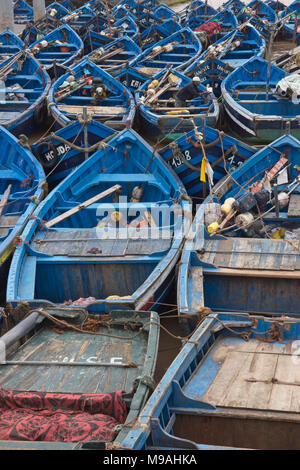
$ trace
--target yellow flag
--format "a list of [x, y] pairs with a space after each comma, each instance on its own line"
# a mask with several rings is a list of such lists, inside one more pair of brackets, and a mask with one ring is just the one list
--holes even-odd
[[206, 158], [204, 155], [202, 161], [201, 166], [200, 181], [204, 182], [205, 184], [206, 182]]

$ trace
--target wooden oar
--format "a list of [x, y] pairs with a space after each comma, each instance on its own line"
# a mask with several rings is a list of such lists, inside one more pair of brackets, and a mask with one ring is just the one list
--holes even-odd
[[0, 204], [0, 217], [6, 204], [10, 194], [11, 188], [11, 183], [5, 191], [1, 199]]
[[57, 217], [51, 220], [45, 224], [46, 228], [50, 228], [65, 219], [77, 213], [81, 210], [100, 200], [118, 190], [121, 189], [121, 185], [118, 185], [118, 184], [102, 192], [78, 205], [71, 209], [63, 213]]

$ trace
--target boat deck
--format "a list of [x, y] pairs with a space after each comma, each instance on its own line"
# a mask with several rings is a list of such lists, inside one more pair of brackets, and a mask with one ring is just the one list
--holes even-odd
[[[6, 364], [1, 364], [0, 377], [0, 386], [7, 389], [34, 391], [73, 393], [76, 386], [76, 393], [105, 393], [114, 390], [123, 390], [130, 391], [134, 380], [143, 370], [147, 344], [148, 331], [138, 336], [133, 341], [125, 338], [133, 336], [136, 330], [131, 331], [122, 325], [126, 323], [125, 315], [117, 314], [112, 318], [117, 323], [115, 327], [109, 328], [102, 326], [100, 330], [103, 336], [98, 336], [88, 333], [79, 333], [75, 331], [67, 330], [60, 334], [51, 326], [46, 326], [39, 331], [14, 353], [8, 355]], [[119, 338], [113, 338], [109, 335], [115, 335]], [[74, 320], [76, 325], [76, 314], [74, 314]], [[146, 319], [142, 319], [143, 324]]]
[[1, 216], [0, 219], [0, 239], [3, 238], [5, 238], [9, 233], [10, 229], [13, 229], [15, 226], [19, 218], [19, 215], [15, 216]]
[[[299, 413], [300, 409], [300, 374], [297, 356], [293, 356], [293, 346], [291, 342], [280, 344], [279, 342], [273, 343], [266, 343], [254, 338], [247, 341], [231, 338], [224, 338], [213, 348], [210, 359], [217, 365], [217, 371], [206, 392], [202, 395], [201, 399], [217, 407], [229, 407]], [[198, 379], [196, 374], [185, 391], [188, 395], [193, 385], [193, 381]]]
[[58, 230], [38, 233], [31, 246], [35, 251], [52, 256], [85, 257], [103, 257], [146, 256], [168, 250], [171, 244], [171, 238], [163, 239], [161, 236], [157, 239], [148, 238], [145, 232], [145, 238], [130, 238], [130, 230], [126, 237], [122, 238], [122, 231], [113, 230], [113, 238], [109, 238], [109, 233], [102, 229], [72, 229], [70, 230]]
[[300, 259], [299, 246], [300, 242], [296, 240], [289, 241], [285, 240], [280, 240], [245, 238], [232, 238], [221, 240], [205, 240], [204, 249], [204, 254], [197, 254], [200, 261], [219, 268], [228, 268], [254, 270], [296, 271], [300, 269]]

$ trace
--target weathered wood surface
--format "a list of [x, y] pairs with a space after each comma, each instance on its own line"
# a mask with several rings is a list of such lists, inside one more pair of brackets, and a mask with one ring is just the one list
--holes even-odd
[[0, 238], [2, 237], [6, 237], [8, 234], [10, 229], [14, 228], [19, 218], [19, 216], [7, 216], [3, 215], [5, 216], [0, 216]]
[[289, 205], [288, 210], [288, 217], [294, 218], [295, 217], [300, 217], [300, 194], [292, 194], [290, 197]]
[[[95, 336], [88, 333], [78, 333], [69, 330], [59, 334], [50, 327], [46, 327], [35, 335], [14, 353], [8, 356], [6, 360], [20, 361], [21, 365], [0, 365], [0, 386], [8, 389], [32, 391], [91, 393], [100, 393], [118, 390], [131, 390], [134, 379], [142, 373], [147, 346], [148, 335], [138, 335], [133, 342], [124, 338], [134, 335], [123, 328], [102, 328], [101, 332], [109, 336]], [[110, 363], [111, 361], [125, 364], [132, 363], [137, 366], [129, 367], [103, 366], [95, 363]], [[86, 366], [72, 366], [72, 361], [86, 363]], [[51, 362], [68, 362], [68, 365], [58, 366]], [[24, 361], [37, 361], [36, 365], [24, 364]], [[108, 335], [117, 335], [125, 340], [112, 338]]]
[[85, 201], [80, 204], [49, 221], [45, 224], [46, 228], [50, 228], [69, 217], [77, 213], [81, 210], [104, 198], [109, 195], [115, 192], [116, 191], [121, 189], [121, 186], [117, 184], [110, 188], [104, 191]]
[[122, 114], [124, 114], [128, 111], [123, 107], [119, 106], [95, 106], [89, 105], [85, 106], [77, 105], [68, 105], [62, 104], [57, 106], [60, 111], [65, 112], [71, 114], [75, 114], [82, 115], [84, 106], [86, 108], [88, 113], [91, 114], [101, 115], [105, 116], [109, 115], [110, 116], [114, 116]]
[[276, 344], [262, 342], [252, 338], [251, 341], [222, 344], [216, 350], [213, 357], [222, 363], [221, 367], [202, 399], [217, 406], [246, 408], [253, 409], [293, 412], [300, 412], [300, 373], [298, 360], [292, 360], [299, 357], [292, 355], [291, 344]]
[[198, 255], [200, 260], [204, 262], [220, 268], [224, 268], [246, 270], [265, 270], [288, 271], [300, 270], [300, 259], [299, 246], [300, 242], [296, 240], [289, 241], [283, 240], [257, 239], [233, 238], [235, 239], [217, 240], [205, 240], [204, 254]]
[[[92, 230], [86, 229], [72, 229], [68, 230], [43, 232], [38, 233], [31, 246], [36, 251], [53, 256], [92, 257], [110, 257], [137, 256], [150, 255], [170, 249], [171, 239], [151, 239], [150, 237], [138, 238], [124, 238], [118, 237], [118, 230], [110, 231], [113, 237], [109, 239], [109, 233], [103, 229]], [[135, 232], [129, 230], [128, 234]]]

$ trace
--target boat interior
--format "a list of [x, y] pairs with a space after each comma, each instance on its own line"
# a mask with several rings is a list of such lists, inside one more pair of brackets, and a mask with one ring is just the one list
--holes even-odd
[[[273, 191], [263, 211], [252, 216], [260, 222], [258, 231], [251, 232], [249, 228], [241, 228], [233, 223], [220, 234], [210, 234], [203, 225], [201, 240], [190, 254], [190, 263], [187, 284], [185, 288], [188, 298], [187, 304], [190, 310], [195, 312], [199, 306], [205, 305], [213, 309], [226, 309], [279, 316], [280, 313], [297, 315], [298, 307], [297, 293], [299, 289], [300, 257], [299, 253], [300, 239], [300, 217], [299, 206], [300, 196], [298, 154], [297, 140], [293, 145], [275, 144], [275, 148], [272, 147], [261, 153], [260, 159], [254, 156], [245, 163], [245, 168], [249, 165], [249, 171], [243, 172], [238, 185], [226, 192], [224, 185], [226, 179], [219, 182], [214, 191], [224, 194], [219, 199], [214, 196], [213, 202], [223, 203], [229, 197], [239, 198], [247, 193], [247, 187], [260, 181], [266, 171], [270, 171], [283, 155], [287, 160], [277, 178], [278, 194], [290, 192], [287, 204], [276, 213]], [[255, 169], [250, 167], [255, 161]], [[218, 291], [218, 297], [213, 293]], [[251, 179], [249, 172], [254, 175]]]
[[[174, 231], [180, 222], [175, 212], [170, 209], [176, 196], [176, 183], [169, 179], [167, 167], [158, 162], [156, 157], [136, 146], [135, 140], [132, 136], [125, 139], [124, 144], [103, 153], [104, 157], [97, 160], [97, 152], [88, 159], [89, 167], [87, 171], [68, 183], [68, 179], [63, 182], [49, 202], [49, 209], [45, 207], [36, 223], [35, 233], [30, 244], [26, 246], [17, 291], [22, 298], [35, 299], [47, 299], [52, 302], [59, 303], [80, 298], [94, 297], [96, 299], [105, 299], [109, 296], [129, 296], [133, 294], [170, 250]], [[110, 191], [110, 195], [64, 218], [57, 220], [54, 227], [45, 227], [45, 221], [54, 220], [76, 206], [106, 190]], [[137, 188], [142, 194], [140, 201], [132, 201]], [[43, 222], [39, 223], [41, 217]]]
[[[38, 63], [27, 58], [23, 63], [20, 71], [10, 73], [7, 77], [5, 81], [1, 81], [0, 85], [2, 89], [0, 92], [4, 95], [0, 103], [0, 124], [6, 126], [11, 122], [15, 120], [34, 103], [39, 99], [45, 90], [45, 77], [43, 74], [37, 73], [39, 69]], [[16, 68], [15, 64], [13, 67]]]
[[199, 335], [198, 344], [186, 359], [170, 384], [169, 389], [161, 401], [161, 409], [152, 411], [152, 430], [147, 442], [147, 449], [168, 448], [197, 449], [222, 447], [272, 450], [273, 449], [299, 449], [299, 378], [299, 358], [295, 341], [299, 334], [299, 321], [289, 318], [277, 321], [260, 317], [251, 317], [228, 315], [220, 313], [215, 321], [211, 320], [211, 328]]

